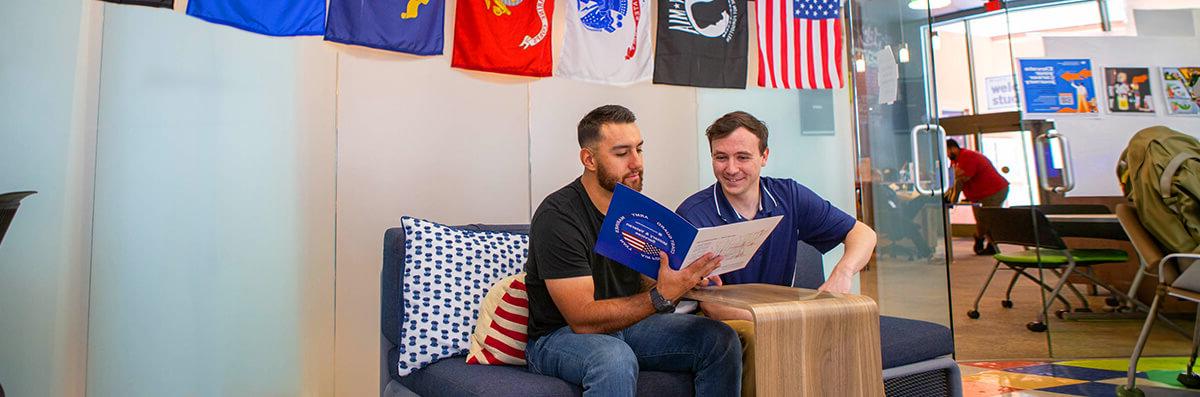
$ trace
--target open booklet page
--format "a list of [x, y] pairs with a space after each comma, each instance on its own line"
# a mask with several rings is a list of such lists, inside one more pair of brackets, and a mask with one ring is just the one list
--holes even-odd
[[719, 275], [744, 268], [765, 240], [780, 222], [783, 216], [776, 216], [718, 226], [699, 229], [686, 256], [682, 262], [685, 267], [709, 252], [722, 256], [721, 264], [711, 275]]

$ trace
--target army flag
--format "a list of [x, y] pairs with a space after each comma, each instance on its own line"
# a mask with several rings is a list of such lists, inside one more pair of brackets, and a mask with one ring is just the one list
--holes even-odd
[[555, 75], [582, 81], [619, 85], [626, 85], [648, 80], [651, 76], [652, 47], [650, 25], [649, 0], [568, 0], [564, 44]]
[[843, 86], [842, 73], [842, 33], [840, 17], [841, 0], [757, 0], [757, 21], [760, 65], [758, 79], [758, 86], [778, 88], [822, 89], [839, 88]]
[[174, 8], [174, 0], [101, 0], [110, 3], [136, 5], [164, 8]]
[[657, 41], [653, 83], [719, 88], [746, 88], [748, 41], [747, 0], [658, 0]]
[[445, 0], [375, 0], [371, 1], [351, 0], [330, 0], [329, 11], [325, 40], [420, 55], [439, 55], [443, 53]]
[[487, 0], [483, 1], [463, 1], [458, 3], [455, 10], [456, 15], [452, 67], [499, 73], [538, 77], [549, 77], [552, 71], [551, 26], [554, 4], [554, 0]]
[[277, 1], [247, 0], [188, 0], [187, 14], [214, 23], [226, 25], [261, 34], [276, 36], [322, 35], [325, 33], [326, 0], [299, 0]]

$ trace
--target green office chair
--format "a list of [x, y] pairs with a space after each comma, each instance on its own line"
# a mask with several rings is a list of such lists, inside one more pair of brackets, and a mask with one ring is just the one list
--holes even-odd
[[[1050, 293], [1051, 299], [1047, 299], [1036, 320], [1027, 324], [1029, 330], [1035, 332], [1046, 332], [1046, 314], [1056, 299], [1064, 303], [1067, 309], [1056, 311], [1058, 318], [1064, 317], [1064, 313], [1071, 310], [1070, 304], [1061, 294], [1063, 287], [1068, 285], [1083, 302], [1083, 307], [1074, 311], [1090, 311], [1085, 297], [1066, 282], [1072, 274], [1082, 276], [1117, 296], [1129, 299], [1124, 293], [1097, 278], [1089, 271], [1091, 266], [1109, 263], [1125, 263], [1130, 257], [1125, 251], [1110, 249], [1071, 249], [1063, 241], [1040, 210], [989, 207], [980, 208], [979, 216], [987, 227], [987, 233], [996, 244], [1010, 244], [1024, 246], [1024, 250], [1013, 252], [1001, 252], [993, 255], [997, 262], [974, 302], [973, 309], [967, 313], [972, 320], [980, 317], [978, 310], [979, 302], [1001, 264], [1033, 281]], [[1059, 277], [1053, 288], [1030, 273], [1031, 269], [1046, 269]], [[1003, 305], [1006, 309], [1012, 307], [1010, 300]], [[1009, 298], [1012, 293], [1010, 283]]]

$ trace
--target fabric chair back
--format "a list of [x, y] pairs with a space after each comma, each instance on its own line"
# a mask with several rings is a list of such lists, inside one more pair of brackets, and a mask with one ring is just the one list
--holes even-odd
[[[1116, 214], [1121, 225], [1128, 236], [1135, 250], [1141, 258], [1147, 271], [1151, 273], [1158, 273], [1157, 265], [1166, 254], [1161, 246], [1157, 241], [1142, 224], [1137, 214], [1136, 207], [1130, 204], [1119, 204], [1116, 209]], [[1167, 284], [1173, 283], [1180, 273], [1175, 263], [1170, 263], [1164, 266], [1162, 278]]]
[[1036, 247], [1052, 249], [1067, 249], [1066, 245], [1051, 225], [1044, 213], [1036, 209], [1032, 209], [989, 207], [981, 207], [978, 211], [978, 221], [985, 225], [986, 231], [994, 243], [1014, 244], [1029, 247]]

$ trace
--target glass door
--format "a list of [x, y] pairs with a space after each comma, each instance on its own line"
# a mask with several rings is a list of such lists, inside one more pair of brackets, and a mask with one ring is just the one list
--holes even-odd
[[940, 66], [929, 56], [934, 43], [927, 33], [932, 17], [925, 0], [878, 3], [848, 2], [848, 18], [856, 145], [859, 166], [858, 187], [862, 218], [876, 230], [879, 242], [873, 263], [862, 275], [862, 291], [876, 299], [883, 315], [923, 320], [952, 326], [948, 270], [947, 220], [942, 197], [950, 181], [944, 151], [945, 130], [938, 124], [937, 95], [932, 77]]

